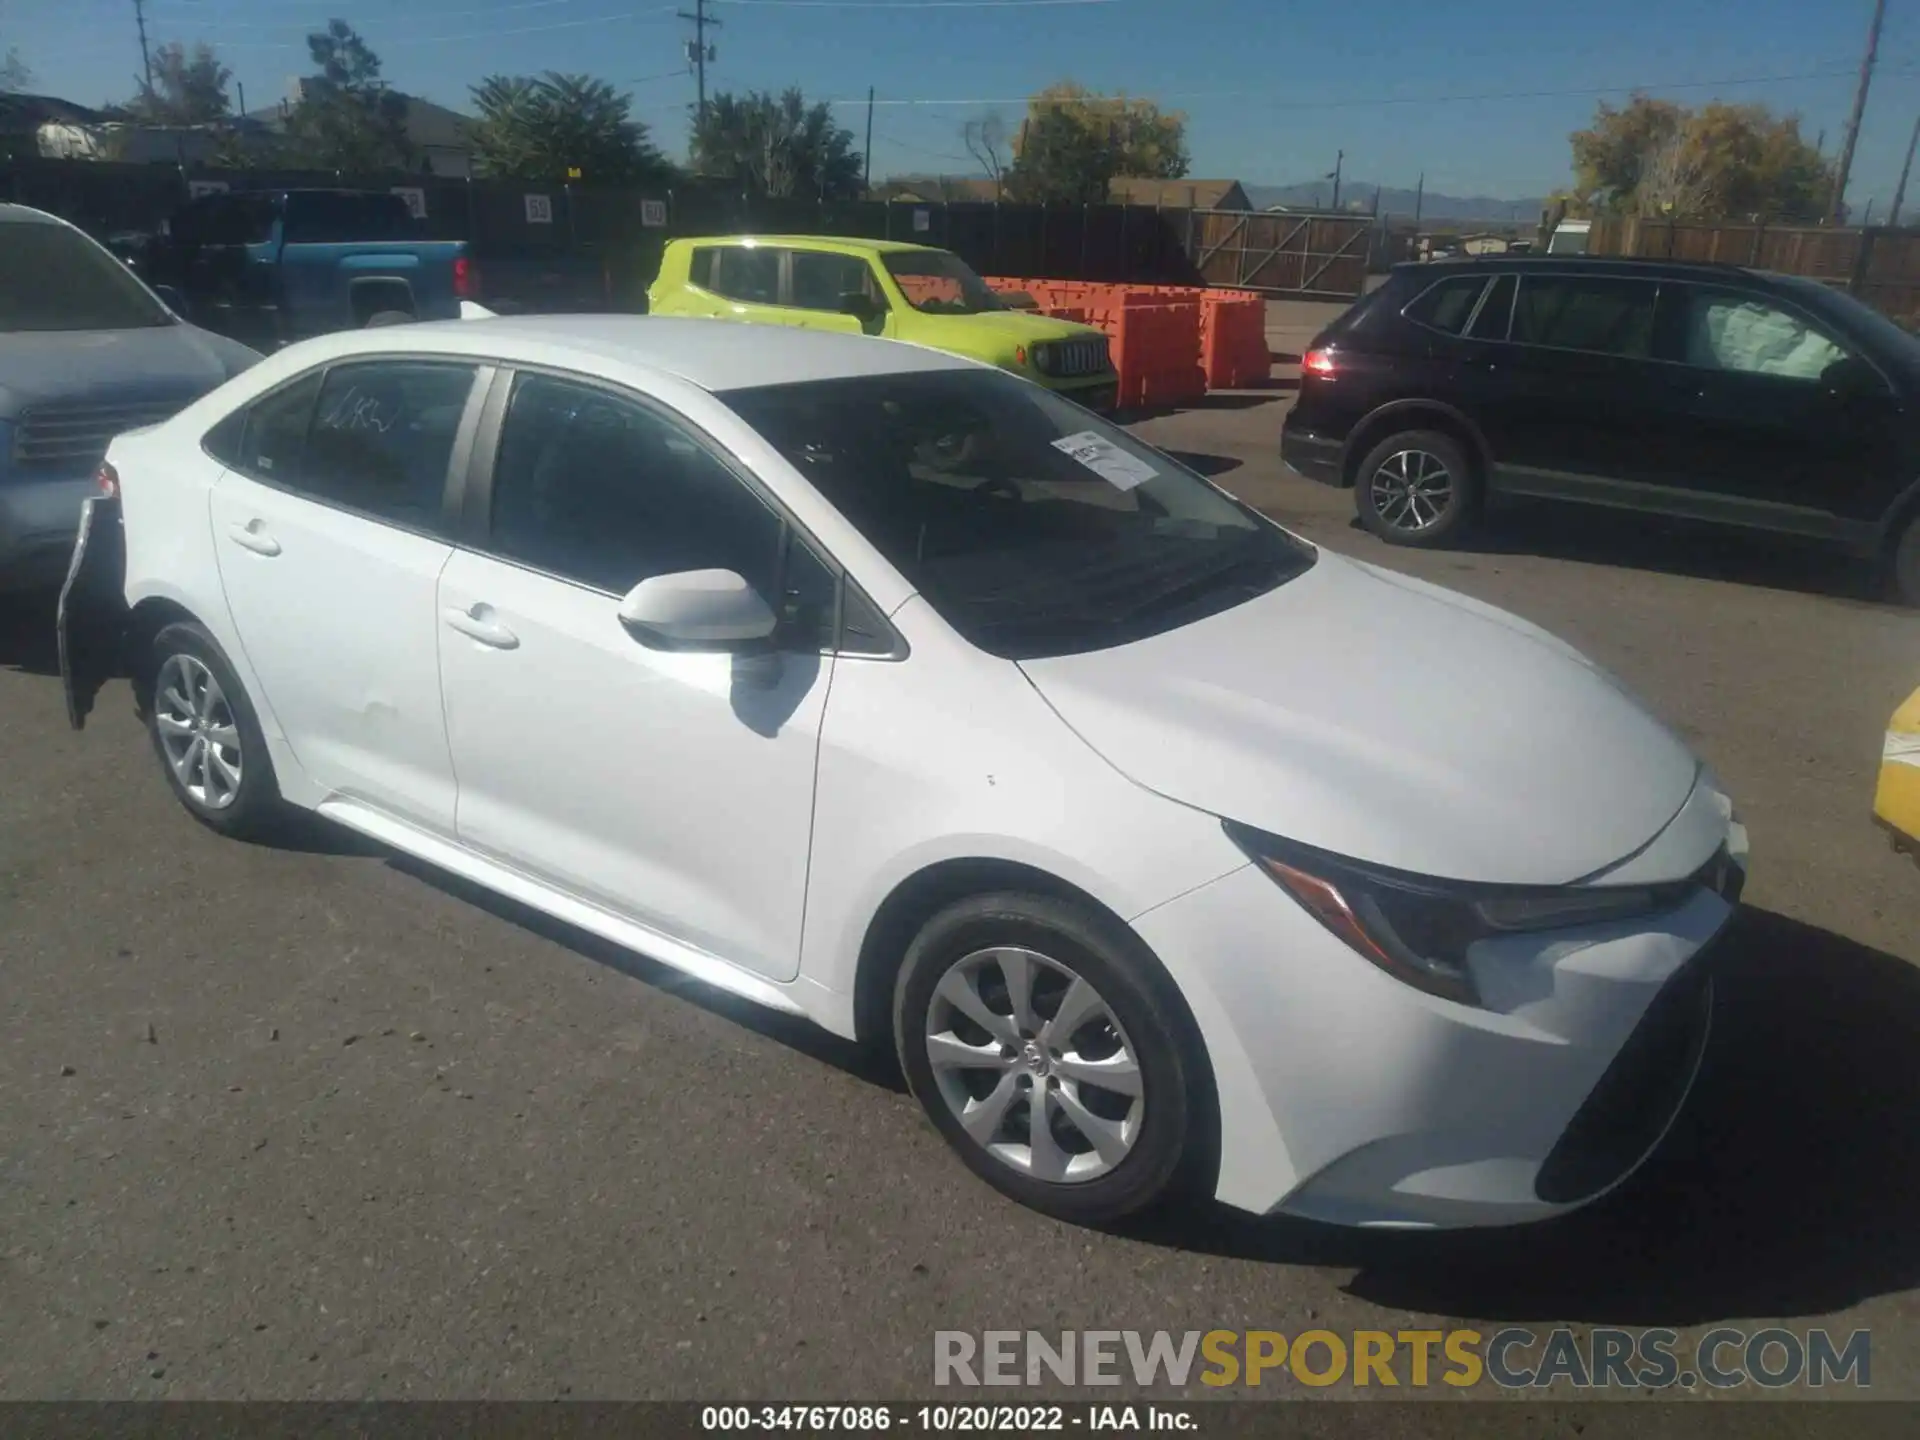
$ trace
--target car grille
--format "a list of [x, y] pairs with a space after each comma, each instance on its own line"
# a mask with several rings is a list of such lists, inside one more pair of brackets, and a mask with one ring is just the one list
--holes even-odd
[[1045, 373], [1057, 378], [1072, 378], [1101, 373], [1109, 368], [1109, 342], [1105, 336], [1065, 341], [1047, 342], [1044, 348], [1046, 360]]
[[109, 443], [117, 434], [168, 419], [198, 396], [189, 394], [170, 399], [103, 403], [41, 405], [25, 411], [14, 424], [13, 465], [22, 469], [58, 467], [65, 470], [85, 470], [97, 466], [105, 455]]

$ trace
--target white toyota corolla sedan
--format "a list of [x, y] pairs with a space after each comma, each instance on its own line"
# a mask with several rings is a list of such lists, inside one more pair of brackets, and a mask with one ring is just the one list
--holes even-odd
[[1747, 848], [1729, 798], [1684, 744], [1603, 671], [1549, 634], [1500, 610], [1307, 544], [1129, 434], [1030, 383], [943, 353], [860, 337], [676, 320], [600, 316], [468, 320], [343, 334], [290, 347], [161, 424], [113, 442], [61, 604], [64, 667], [76, 726], [117, 654], [125, 656], [165, 779], [192, 815], [222, 833], [258, 832], [283, 805], [303, 808], [744, 997], [892, 1047], [934, 1125], [975, 1174], [1027, 1205], [1081, 1222], [1106, 1222], [1194, 1185], [1232, 1206], [1358, 1225], [1444, 1226], [1532, 1221], [1589, 1201], [1627, 1176], [1658, 1143], [1692, 1085], [1711, 1020], [1707, 949], [1737, 903]]

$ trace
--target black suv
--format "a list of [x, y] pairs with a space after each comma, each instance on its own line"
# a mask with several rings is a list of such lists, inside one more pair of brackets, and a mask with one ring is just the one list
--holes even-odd
[[1549, 257], [1403, 265], [1319, 335], [1303, 358], [1299, 394], [1282, 434], [1282, 456], [1299, 474], [1354, 491], [1360, 522], [1390, 543], [1437, 547], [1460, 537], [1488, 493], [1546, 497], [1717, 522], [1820, 540], [1874, 562], [1908, 604], [1920, 602], [1920, 341], [1869, 307], [1816, 281], [1718, 265]]

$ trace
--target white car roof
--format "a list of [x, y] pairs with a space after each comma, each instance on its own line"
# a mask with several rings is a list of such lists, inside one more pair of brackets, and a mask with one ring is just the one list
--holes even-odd
[[53, 214], [30, 207], [9, 202], [0, 202], [0, 223], [29, 223], [61, 225], [73, 228], [70, 223]]
[[976, 362], [918, 346], [855, 335], [702, 319], [599, 314], [526, 316], [431, 322], [339, 333], [306, 342], [298, 348], [305, 364], [375, 352], [446, 353], [591, 372], [603, 371], [609, 364], [671, 375], [712, 392], [813, 380], [971, 368]]

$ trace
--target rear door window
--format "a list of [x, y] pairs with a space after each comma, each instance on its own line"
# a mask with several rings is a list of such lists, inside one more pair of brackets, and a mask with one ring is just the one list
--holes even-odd
[[765, 247], [731, 246], [716, 251], [710, 288], [720, 295], [743, 303], [772, 305], [779, 303], [779, 283], [780, 251]]
[[1456, 335], [1462, 334], [1479, 298], [1487, 288], [1487, 277], [1482, 274], [1447, 279], [1431, 287], [1408, 305], [1403, 313], [1410, 319], [1430, 329]]
[[1471, 338], [1486, 340], [1504, 340], [1508, 338], [1516, 289], [1516, 280], [1511, 274], [1499, 277], [1483, 296], [1466, 332]]
[[289, 243], [337, 243], [395, 241], [416, 238], [419, 228], [404, 197], [382, 192], [295, 191], [286, 196], [284, 238]]
[[1641, 360], [1652, 356], [1657, 290], [1656, 282], [1614, 277], [1527, 275], [1519, 283], [1510, 336], [1514, 342]]

